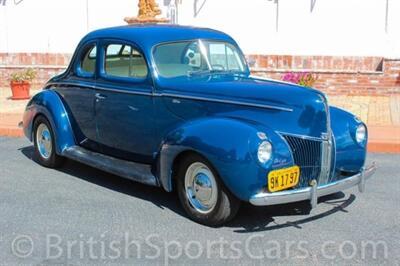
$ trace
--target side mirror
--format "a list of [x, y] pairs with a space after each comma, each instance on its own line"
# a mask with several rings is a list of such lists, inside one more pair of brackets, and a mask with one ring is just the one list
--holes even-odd
[[247, 58], [247, 61], [250, 68], [255, 68], [257, 64], [257, 63], [256, 59], [252, 58]]

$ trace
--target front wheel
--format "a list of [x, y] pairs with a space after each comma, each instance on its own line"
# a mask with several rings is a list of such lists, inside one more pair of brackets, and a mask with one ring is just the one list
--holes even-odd
[[180, 201], [184, 209], [191, 219], [199, 223], [211, 226], [217, 226], [227, 222], [235, 216], [240, 206], [240, 202], [224, 185], [221, 181], [217, 173], [209, 163], [202, 157], [193, 153], [182, 160], [176, 176], [177, 180], [177, 189]]
[[46, 167], [52, 168], [56, 168], [60, 166], [63, 162], [63, 158], [56, 154], [55, 147], [55, 143], [54, 134], [50, 124], [47, 119], [41, 116], [35, 120], [33, 128], [34, 128], [34, 132], [33, 136], [34, 140], [35, 155], [37, 159], [40, 164]]

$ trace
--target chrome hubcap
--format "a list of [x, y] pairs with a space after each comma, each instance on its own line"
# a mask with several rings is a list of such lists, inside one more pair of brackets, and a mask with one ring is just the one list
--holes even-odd
[[38, 151], [42, 158], [47, 159], [49, 159], [51, 155], [52, 149], [52, 143], [50, 131], [46, 125], [42, 123], [38, 126], [36, 134], [36, 139]]
[[210, 169], [204, 164], [199, 162], [197, 162], [190, 165], [187, 170], [185, 176], [185, 185], [186, 195], [191, 206], [197, 211], [201, 213], [207, 213], [211, 212], [214, 208], [217, 202], [218, 190], [216, 181], [214, 176]]

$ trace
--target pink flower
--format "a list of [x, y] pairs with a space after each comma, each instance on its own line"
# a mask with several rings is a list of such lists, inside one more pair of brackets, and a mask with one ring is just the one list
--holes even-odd
[[311, 87], [314, 85], [317, 79], [317, 77], [315, 74], [308, 72], [297, 72], [299, 73], [292, 72], [288, 72], [283, 75], [282, 80], [288, 82], [300, 85], [302, 86]]

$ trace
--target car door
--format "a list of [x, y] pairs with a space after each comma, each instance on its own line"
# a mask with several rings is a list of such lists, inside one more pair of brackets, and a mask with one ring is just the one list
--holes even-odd
[[108, 40], [102, 42], [101, 49], [101, 67], [95, 93], [95, 108], [98, 137], [98, 141], [102, 148], [102, 153], [123, 159], [145, 163], [150, 163], [156, 150], [154, 139], [154, 122], [152, 87], [152, 82], [145, 59], [141, 52], [134, 45], [117, 41]]
[[71, 122], [77, 142], [81, 145], [89, 148], [96, 149], [95, 144], [97, 138], [94, 107], [94, 101], [96, 77], [97, 51], [97, 41], [92, 41], [81, 46], [78, 51], [75, 61], [72, 65], [73, 69], [68, 76], [64, 78], [62, 84], [58, 85], [55, 89], [63, 99], [66, 108], [69, 114]]

